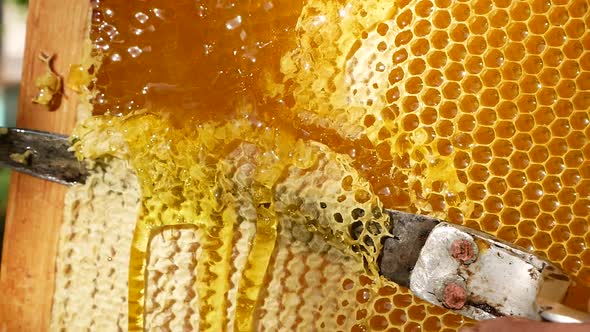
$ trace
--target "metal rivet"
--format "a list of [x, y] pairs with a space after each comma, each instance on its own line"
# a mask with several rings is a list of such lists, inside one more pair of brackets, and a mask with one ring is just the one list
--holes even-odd
[[450, 247], [450, 253], [452, 257], [462, 264], [471, 264], [476, 260], [477, 256], [477, 249], [472, 241], [464, 239], [454, 240]]
[[456, 310], [462, 309], [464, 307], [467, 300], [467, 291], [463, 286], [458, 283], [454, 282], [448, 282], [444, 287], [442, 293], [442, 302], [445, 307]]

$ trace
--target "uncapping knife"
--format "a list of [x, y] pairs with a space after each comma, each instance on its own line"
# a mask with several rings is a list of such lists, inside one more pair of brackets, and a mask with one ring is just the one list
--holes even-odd
[[[477, 320], [488, 319], [503, 316], [518, 316], [536, 320], [545, 320], [557, 322], [590, 322], [590, 314], [566, 306], [561, 302], [572, 292], [584, 292], [584, 296], [590, 296], [590, 290], [575, 284], [568, 275], [548, 261], [522, 248], [500, 240], [488, 234], [433, 218], [386, 209], [391, 225], [390, 236], [385, 237], [378, 262], [380, 273], [386, 279], [408, 288], [417, 296], [433, 304], [445, 307]], [[85, 182], [88, 173], [83, 164], [76, 159], [70, 148], [68, 137], [39, 131], [11, 128], [0, 128], [0, 166], [10, 167], [14, 170], [66, 185]], [[362, 229], [351, 229], [353, 235], [362, 233]]]

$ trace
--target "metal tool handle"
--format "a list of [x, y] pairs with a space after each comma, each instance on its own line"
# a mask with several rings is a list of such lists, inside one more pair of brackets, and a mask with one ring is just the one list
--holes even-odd
[[556, 322], [590, 322], [590, 314], [578, 311], [562, 304], [565, 297], [572, 283], [568, 275], [549, 262], [526, 250], [495, 238], [487, 234], [464, 227], [442, 222], [432, 230], [425, 243], [410, 278], [410, 288], [414, 294], [428, 301], [454, 310], [461, 314], [478, 320], [489, 319], [504, 316], [517, 316], [537, 320], [546, 320]]

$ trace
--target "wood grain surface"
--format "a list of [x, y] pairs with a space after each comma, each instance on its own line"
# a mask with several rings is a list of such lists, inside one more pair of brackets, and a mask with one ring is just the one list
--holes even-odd
[[[2, 260], [0, 270], [0, 332], [9, 331], [47, 331], [49, 326], [54, 285], [55, 261], [59, 231], [62, 220], [63, 200], [66, 187], [12, 172], [11, 179]], [[90, 0], [30, 0], [27, 26], [26, 47], [17, 121], [19, 127], [50, 131], [69, 135], [74, 125], [76, 113], [76, 99], [73, 93], [66, 90], [67, 98], [63, 99], [60, 108], [52, 113], [41, 107], [30, 102], [37, 92], [34, 84], [35, 78], [45, 72], [45, 65], [37, 59], [40, 52], [56, 55], [54, 67], [59, 74], [66, 75], [70, 64], [79, 62], [82, 55], [83, 42], [86, 37], [90, 10]]]

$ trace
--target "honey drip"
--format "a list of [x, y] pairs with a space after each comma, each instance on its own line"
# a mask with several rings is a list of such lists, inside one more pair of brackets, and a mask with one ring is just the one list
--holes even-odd
[[[151, 236], [163, 226], [193, 224], [200, 235], [202, 251], [196, 267], [200, 330], [290, 330], [307, 323], [326, 330], [450, 330], [465, 323], [460, 316], [423, 303], [405, 290], [374, 276], [381, 237], [387, 233], [387, 220], [380, 211], [383, 207], [428, 214], [484, 231], [541, 253], [590, 286], [590, 260], [582, 253], [590, 240], [588, 227], [590, 171], [589, 115], [590, 35], [584, 27], [590, 16], [587, 1], [471, 1], [466, 3], [443, 0], [301, 1], [132, 1], [94, 0], [91, 35], [94, 57], [101, 60], [92, 82], [94, 116], [75, 129], [77, 154], [90, 159], [110, 154], [129, 160], [138, 174], [142, 195], [142, 212], [135, 231], [130, 276], [130, 330], [144, 327], [144, 277]], [[239, 254], [246, 258], [242, 267], [233, 259]], [[321, 291], [330, 302], [311, 295]], [[361, 235], [350, 231], [361, 223]], [[236, 249], [241, 238], [248, 249]], [[323, 291], [322, 284], [339, 286]]]

